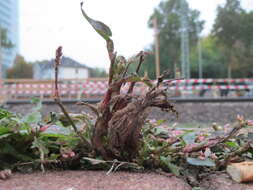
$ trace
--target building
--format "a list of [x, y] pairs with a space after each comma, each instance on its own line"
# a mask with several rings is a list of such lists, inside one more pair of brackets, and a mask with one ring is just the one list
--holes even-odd
[[[63, 56], [61, 62], [59, 72], [59, 78], [62, 79], [81, 79], [88, 78], [89, 76], [89, 72], [90, 68], [82, 64], [81, 64], [74, 60], [68, 57]], [[53, 59], [49, 61], [43, 61], [35, 63], [33, 67], [33, 78], [38, 80], [47, 79], [54, 79], [55, 75], [54, 70], [54, 61]]]
[[2, 49], [2, 55], [1, 61], [3, 68], [7, 68], [11, 66], [12, 66], [14, 60], [16, 55], [19, 50], [19, 0], [0, 0], [0, 27], [7, 30], [8, 38], [12, 43], [14, 47], [10, 49]]

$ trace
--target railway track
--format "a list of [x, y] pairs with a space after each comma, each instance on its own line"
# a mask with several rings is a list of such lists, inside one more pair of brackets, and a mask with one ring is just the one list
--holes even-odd
[[[241, 98], [170, 98], [170, 100], [176, 103], [221, 103], [246, 102], [253, 102], [253, 97], [245, 97]], [[94, 98], [88, 98], [86, 99], [62, 99], [62, 102], [65, 104], [75, 104], [78, 102], [82, 101], [90, 103], [97, 103], [102, 99]], [[30, 100], [9, 100], [4, 103], [6, 104], [29, 104], [31, 103]], [[42, 103], [45, 104], [53, 104], [55, 103], [54, 100], [50, 99], [49, 99], [42, 100]]]

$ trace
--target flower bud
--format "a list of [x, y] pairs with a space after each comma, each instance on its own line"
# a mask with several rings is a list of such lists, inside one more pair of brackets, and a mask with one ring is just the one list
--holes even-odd
[[253, 126], [253, 120], [247, 120], [247, 125], [249, 126]]
[[70, 156], [67, 154], [62, 154], [63, 159], [64, 158], [68, 158]]
[[41, 127], [40, 127], [39, 131], [42, 132], [46, 131], [50, 126], [51, 125], [45, 125]]
[[73, 152], [70, 152], [69, 155], [70, 157], [74, 157], [75, 156], [75, 152], [71, 151]]

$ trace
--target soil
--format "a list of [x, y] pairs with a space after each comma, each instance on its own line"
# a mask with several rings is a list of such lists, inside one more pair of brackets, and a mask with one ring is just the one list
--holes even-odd
[[151, 173], [140, 173], [118, 172], [112, 173], [107, 176], [105, 171], [62, 171], [58, 172], [51, 172], [41, 173], [23, 174], [17, 173], [13, 175], [10, 179], [3, 181], [0, 180], [0, 190], [86, 190], [84, 189], [91, 190], [191, 190], [191, 187], [185, 182], [183, 180], [173, 176], [169, 177], [157, 174]]

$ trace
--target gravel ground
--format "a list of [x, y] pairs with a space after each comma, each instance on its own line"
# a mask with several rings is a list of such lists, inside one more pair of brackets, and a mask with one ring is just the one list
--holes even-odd
[[8, 180], [0, 182], [0, 190], [86, 190], [84, 189], [91, 190], [191, 190], [191, 187], [181, 179], [174, 177], [168, 177], [152, 173], [140, 173], [118, 172], [108, 175], [103, 171], [63, 171], [59, 172], [48, 172], [44, 174], [43, 173], [23, 174], [15, 174]]
[[[207, 124], [214, 122], [222, 123], [222, 124], [234, 122], [237, 114], [243, 115], [246, 119], [253, 119], [253, 102], [242, 102], [240, 103], [178, 103], [174, 105], [179, 113], [179, 117], [180, 118], [176, 119], [175, 115], [162, 112], [158, 109], [152, 109], [150, 113], [150, 118], [163, 119], [167, 119], [170, 121], [176, 121], [179, 123], [203, 123]], [[25, 114], [32, 108], [31, 104], [11, 104], [6, 106], [7, 109], [14, 112]], [[87, 112], [82, 106], [78, 106], [73, 104], [65, 104], [66, 108], [70, 112], [76, 113]], [[43, 115], [47, 114], [51, 111], [60, 112], [59, 108], [54, 104], [43, 105]]]

